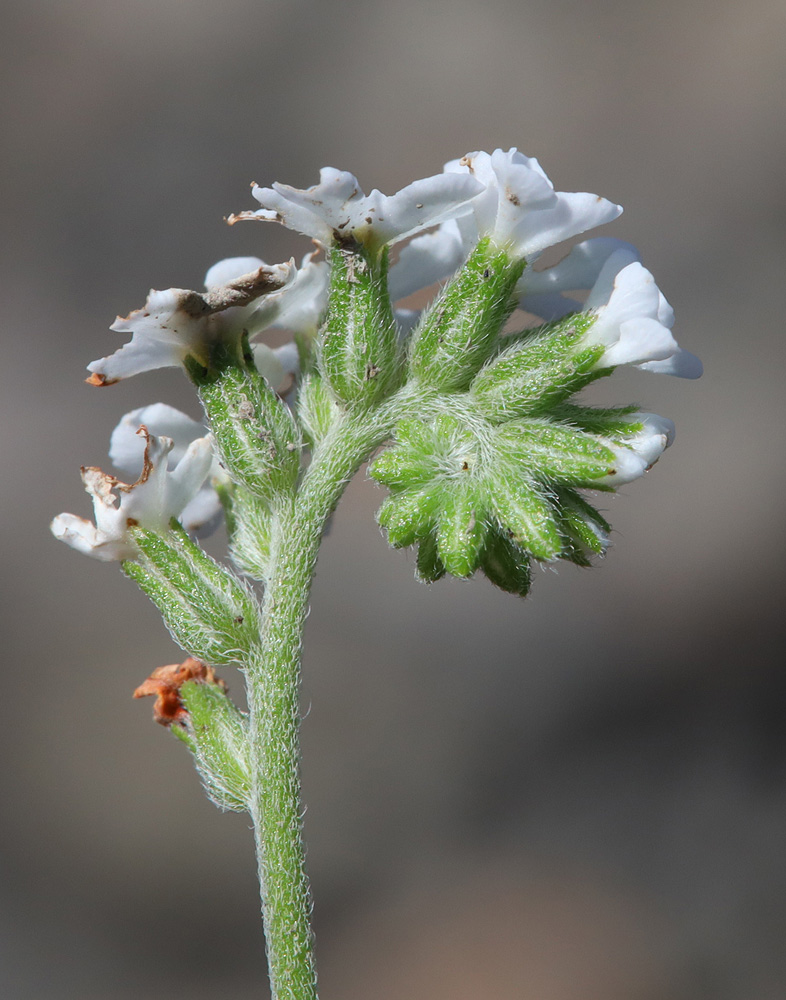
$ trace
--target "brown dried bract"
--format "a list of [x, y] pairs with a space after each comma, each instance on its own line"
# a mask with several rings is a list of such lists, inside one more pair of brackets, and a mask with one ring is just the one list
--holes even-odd
[[169, 726], [173, 723], [184, 724], [188, 714], [179, 694], [181, 686], [188, 681], [198, 681], [217, 685], [226, 690], [226, 684], [217, 677], [213, 668], [193, 657], [188, 657], [180, 664], [170, 664], [156, 668], [151, 674], [134, 692], [133, 697], [138, 698], [154, 695], [156, 699], [153, 708], [153, 716], [155, 721], [164, 726]]

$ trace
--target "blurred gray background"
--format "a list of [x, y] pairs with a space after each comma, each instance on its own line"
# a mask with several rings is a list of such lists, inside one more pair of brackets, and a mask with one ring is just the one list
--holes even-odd
[[410, 554], [389, 551], [372, 518], [383, 493], [361, 477], [350, 489], [321, 555], [308, 629], [303, 692], [306, 822], [323, 1000], [470, 1000], [775, 1000], [786, 995], [786, 681], [781, 652], [783, 593], [783, 339], [786, 11], [782, 0], [669, 0], [648, 4], [579, 0], [486, 1], [148, 0], [7, 0], [3, 5], [3, 203], [3, 673], [0, 877], [0, 995], [11, 998], [107, 1000], [264, 997], [264, 964], [249, 823], [206, 802], [185, 752], [130, 694], [152, 668], [179, 658], [154, 609], [119, 572], [56, 545], [46, 526], [57, 511], [89, 512], [77, 467], [104, 464], [110, 430], [124, 411], [162, 399], [198, 415], [183, 375], [165, 370], [101, 391], [82, 385], [85, 364], [123, 341], [106, 329], [116, 314], [141, 306], [148, 287], [198, 287], [208, 266], [225, 255], [258, 254], [273, 262], [307, 251], [307, 241], [273, 227], [223, 225], [227, 213], [253, 207], [248, 182], [311, 184], [326, 163], [355, 172], [365, 187], [391, 192], [470, 150], [514, 145], [539, 158], [559, 189], [597, 192], [625, 205], [625, 215], [604, 233], [635, 242], [677, 312], [679, 341], [706, 361], [698, 384], [622, 371], [601, 390], [613, 403], [636, 401], [677, 421], [678, 441], [654, 471], [605, 504], [616, 529], [613, 548], [600, 569], [538, 572], [533, 597], [522, 603], [477, 581], [419, 586]]

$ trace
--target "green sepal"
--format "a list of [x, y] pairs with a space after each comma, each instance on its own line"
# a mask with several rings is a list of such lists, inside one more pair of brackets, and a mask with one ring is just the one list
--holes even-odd
[[434, 527], [443, 502], [443, 492], [438, 484], [434, 483], [431, 487], [423, 489], [406, 489], [395, 493], [384, 501], [377, 515], [378, 524], [386, 529], [389, 543], [397, 548], [411, 545], [429, 533]]
[[179, 688], [180, 697], [187, 711], [184, 727], [173, 726], [172, 731], [188, 745], [194, 756], [195, 763], [209, 798], [221, 809], [234, 811], [247, 811], [251, 793], [251, 767], [248, 753], [249, 743], [247, 718], [231, 701], [222, 686], [204, 681], [188, 681]]
[[[477, 458], [477, 440], [464, 417], [451, 412], [443, 412], [428, 420], [409, 418], [401, 421], [395, 428], [395, 444], [385, 449], [369, 467], [369, 475], [377, 481], [394, 489], [415, 486], [429, 482], [435, 478], [460, 477], [473, 469]], [[451, 401], [446, 396], [445, 405], [450, 407]]]
[[554, 507], [534, 480], [527, 481], [520, 475], [507, 479], [499, 478], [489, 482], [490, 502], [491, 511], [502, 529], [509, 532], [511, 541], [521, 549], [525, 550], [538, 560], [551, 561], [559, 557], [564, 546]]
[[369, 465], [368, 475], [378, 482], [393, 489], [403, 489], [418, 486], [433, 480], [438, 473], [437, 459], [433, 452], [415, 450], [402, 443], [387, 448]]
[[460, 578], [469, 577], [477, 569], [488, 527], [484, 505], [475, 492], [466, 486], [457, 485], [454, 489], [446, 493], [438, 522], [436, 537], [440, 561], [449, 573]]
[[243, 574], [255, 580], [266, 581], [269, 576], [271, 549], [272, 515], [266, 506], [255, 496], [241, 486], [236, 486], [233, 495], [233, 529], [230, 535], [230, 554], [234, 563]]
[[377, 255], [354, 243], [332, 246], [328, 252], [330, 272], [329, 306], [318, 344], [318, 368], [337, 399], [346, 404], [372, 405], [390, 393], [400, 383], [401, 365], [397, 328], [387, 289], [387, 248]]
[[573, 490], [566, 488], [556, 490], [555, 501], [560, 517], [560, 525], [564, 539], [563, 558], [582, 566], [591, 566], [593, 557], [604, 554], [608, 545], [608, 536], [612, 528], [594, 506]]
[[436, 538], [431, 533], [421, 540], [418, 549], [416, 564], [416, 576], [422, 583], [433, 583], [445, 576], [446, 570], [439, 556]]
[[616, 460], [614, 452], [599, 438], [569, 426], [544, 419], [520, 420], [508, 422], [497, 428], [496, 446], [512, 465], [519, 465], [530, 475], [548, 483], [602, 488], [602, 480], [613, 471]]
[[549, 412], [558, 404], [607, 372], [596, 367], [606, 348], [601, 345], [581, 347], [580, 340], [595, 318], [577, 314], [542, 326], [517, 337], [482, 369], [472, 383], [471, 392], [479, 410], [493, 422], [502, 422], [524, 416], [537, 416]]
[[625, 438], [633, 436], [641, 430], [643, 425], [640, 421], [630, 419], [631, 414], [639, 412], [640, 408], [636, 404], [615, 408], [597, 408], [565, 403], [552, 410], [552, 417], [564, 424], [568, 424], [586, 432], [624, 441]]
[[304, 377], [299, 390], [297, 400], [297, 414], [305, 439], [310, 446], [316, 447], [327, 435], [340, 415], [340, 410], [335, 398], [321, 377], [313, 371]]
[[493, 246], [488, 238], [484, 238], [476, 246], [465, 263], [425, 313], [412, 336], [408, 363], [410, 375], [427, 385], [446, 392], [460, 391], [467, 388], [475, 375], [494, 349], [505, 323], [515, 308], [515, 286], [525, 267], [525, 260], [511, 260], [506, 251]]
[[194, 543], [174, 521], [171, 530], [164, 536], [140, 527], [128, 528], [139, 553], [135, 560], [122, 563], [124, 572], [133, 579], [158, 607], [173, 638], [189, 654], [212, 666], [233, 663], [244, 663], [258, 638], [261, 624], [259, 605], [251, 593], [226, 569], [217, 563]]
[[234, 479], [269, 504], [280, 493], [292, 493], [299, 471], [301, 441], [298, 429], [290, 411], [259, 373], [251, 367], [230, 367], [220, 371], [210, 380], [200, 385], [199, 392], [207, 414], [221, 460]]
[[531, 587], [531, 571], [529, 554], [512, 541], [506, 532], [492, 528], [488, 533], [485, 547], [481, 555], [480, 566], [491, 583], [504, 591], [523, 597], [527, 596]]

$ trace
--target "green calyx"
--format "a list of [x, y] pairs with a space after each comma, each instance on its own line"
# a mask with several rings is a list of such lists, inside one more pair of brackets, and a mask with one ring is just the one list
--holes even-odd
[[203, 681], [188, 681], [179, 688], [180, 698], [187, 712], [183, 726], [172, 726], [172, 732], [188, 745], [209, 798], [221, 809], [235, 811], [248, 810], [251, 791], [251, 767], [247, 716], [240, 712], [228, 696], [222, 685]]
[[479, 569], [500, 588], [524, 596], [530, 587], [530, 562], [566, 560], [585, 567], [607, 548], [610, 526], [578, 489], [612, 489], [620, 449], [643, 427], [634, 417], [636, 408], [592, 409], [571, 403], [571, 396], [611, 370], [602, 367], [604, 350], [587, 336], [596, 317], [579, 313], [507, 337], [501, 332], [515, 305], [515, 287], [525, 266], [486, 240], [481, 242], [421, 320], [408, 349], [408, 370], [415, 388], [420, 389], [418, 416], [401, 419], [395, 428], [394, 441], [370, 466], [370, 475], [392, 491], [377, 516], [394, 547], [418, 545], [417, 575], [428, 583], [446, 574], [467, 578]]
[[244, 663], [257, 643], [261, 624], [258, 602], [241, 582], [194, 543], [177, 523], [173, 522], [171, 529], [164, 535], [138, 527], [128, 529], [138, 550], [137, 559], [124, 561], [123, 569], [156, 604], [175, 641], [192, 656], [212, 666], [234, 663]]
[[479, 410], [493, 422], [501, 422], [519, 417], [548, 414], [556, 406], [608, 371], [597, 368], [605, 350], [601, 345], [582, 346], [582, 338], [593, 321], [592, 317], [574, 315], [503, 340], [498, 354], [489, 361], [472, 382], [472, 394]]
[[506, 251], [495, 247], [487, 237], [479, 242], [464, 265], [446, 286], [424, 315], [410, 342], [408, 365], [410, 375], [426, 386], [445, 392], [454, 392], [466, 389], [482, 365], [496, 348], [503, 326], [515, 308], [515, 287], [525, 267], [525, 260], [511, 260]]
[[332, 246], [329, 251], [331, 270], [328, 311], [317, 345], [318, 370], [337, 400], [344, 404], [367, 407], [380, 401], [399, 384], [401, 376], [401, 362], [397, 330], [387, 289], [388, 249], [375, 253], [359, 244], [350, 243]]
[[221, 460], [234, 480], [260, 499], [271, 505], [280, 494], [291, 495], [299, 474], [301, 441], [297, 425], [289, 409], [252, 365], [235, 366], [231, 364], [200, 385], [200, 396], [205, 409]]

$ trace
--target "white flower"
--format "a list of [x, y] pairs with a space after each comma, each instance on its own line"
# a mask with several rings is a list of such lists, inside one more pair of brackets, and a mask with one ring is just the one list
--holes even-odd
[[641, 260], [635, 247], [621, 240], [608, 237], [600, 237], [584, 241], [574, 246], [560, 262], [540, 272], [527, 267], [515, 290], [519, 296], [518, 308], [548, 321], [556, 320], [572, 312], [579, 312], [585, 307], [579, 301], [566, 297], [563, 293], [567, 291], [591, 289], [597, 281], [604, 266], [613, 253], [620, 269], [625, 264]]
[[673, 443], [675, 432], [674, 424], [666, 418], [650, 413], [637, 413], [630, 415], [629, 420], [643, 425], [640, 431], [626, 439], [622, 444], [614, 442], [605, 442], [615, 455], [615, 465], [602, 480], [602, 485], [615, 487], [632, 481], [642, 476], [658, 459], [666, 448]]
[[[307, 255], [298, 270], [292, 262], [271, 267], [255, 257], [232, 258], [219, 262], [208, 271], [205, 280], [207, 292], [201, 293], [180, 289], [151, 291], [144, 308], [116, 321], [110, 329], [132, 335], [131, 340], [110, 356], [93, 362], [87, 367], [93, 374], [88, 381], [95, 385], [108, 385], [130, 376], [159, 368], [182, 365], [187, 355], [206, 362], [213, 343], [237, 341], [243, 333], [253, 336], [270, 327], [286, 327], [298, 333], [314, 334], [327, 303], [327, 266], [324, 262], [316, 263]], [[261, 372], [276, 390], [288, 386], [292, 372], [292, 353], [288, 346], [275, 352], [265, 345], [254, 345], [255, 359]]]
[[263, 207], [253, 212], [244, 212], [229, 218], [230, 223], [243, 219], [276, 221], [325, 245], [353, 240], [375, 250], [467, 211], [467, 202], [481, 190], [480, 184], [468, 176], [438, 175], [416, 181], [389, 197], [376, 190], [364, 195], [355, 175], [327, 167], [320, 170], [320, 183], [304, 190], [278, 183], [269, 188], [253, 187], [252, 194]]
[[679, 347], [671, 332], [674, 321], [673, 310], [657, 286], [651, 273], [637, 261], [630, 262], [630, 251], [620, 250], [611, 254], [604, 265], [583, 307], [586, 313], [595, 313], [596, 318], [582, 340], [582, 345], [603, 345], [606, 350], [598, 363], [599, 367], [612, 367], [622, 364], [632, 364], [647, 370], [693, 379], [702, 375], [702, 365], [698, 358]]
[[490, 236], [496, 245], [506, 248], [517, 257], [525, 257], [530, 263], [543, 250], [573, 236], [617, 218], [623, 209], [595, 194], [557, 192], [536, 159], [528, 158], [513, 148], [507, 151], [498, 148], [493, 153], [475, 152], [445, 165], [446, 172], [472, 175], [483, 184], [484, 190], [472, 200], [473, 216], [459, 220], [459, 227], [466, 242], [471, 243], [479, 237]]
[[[167, 468], [172, 471], [184, 457], [193, 442], [208, 435], [206, 428], [177, 409], [163, 403], [156, 403], [132, 411], [124, 415], [112, 433], [110, 441], [109, 456], [114, 466], [126, 475], [139, 476], [144, 469], [145, 443], [139, 432], [143, 425], [153, 436], [170, 438], [173, 446], [167, 457]], [[229, 478], [214, 452], [212, 461], [201, 487], [177, 517], [189, 535], [207, 536], [218, 527], [223, 515], [223, 508], [214, 485], [229, 483]]]
[[59, 514], [50, 525], [53, 534], [77, 550], [103, 561], [125, 560], [134, 557], [136, 549], [129, 535], [129, 527], [139, 526], [158, 531], [166, 530], [171, 519], [179, 516], [199, 491], [209, 471], [213, 458], [211, 437], [201, 437], [191, 443], [175, 467], [168, 472], [166, 458], [175, 446], [170, 438], [153, 436], [144, 426], [137, 432], [145, 438], [142, 473], [134, 484], [128, 485], [94, 467], [82, 468], [82, 477], [86, 490], [93, 498], [95, 523], [68, 513]]
[[[512, 149], [508, 151], [497, 149], [494, 153], [476, 152], [445, 164], [445, 173], [474, 176], [484, 187], [471, 203], [472, 211], [442, 224], [436, 231], [415, 238], [401, 252], [390, 272], [391, 300], [396, 300], [448, 277], [462, 264], [482, 236], [492, 236], [496, 243], [512, 247], [515, 254], [525, 256], [530, 264], [543, 249], [595, 226], [611, 221], [621, 213], [622, 208], [592, 194], [556, 192], [538, 162]], [[555, 277], [543, 280], [537, 276], [554, 271], [534, 272], [528, 267], [517, 289], [519, 295], [539, 295], [541, 299], [532, 298], [530, 305], [546, 306], [550, 319], [581, 307], [578, 303], [558, 298]], [[580, 251], [570, 259], [581, 280], [574, 284], [563, 284], [563, 288], [589, 288], [599, 272], [592, 273], [592, 258], [599, 253], [604, 261], [611, 251], [608, 247], [629, 246], [621, 241], [599, 239], [582, 245], [594, 244], [582, 262]]]

